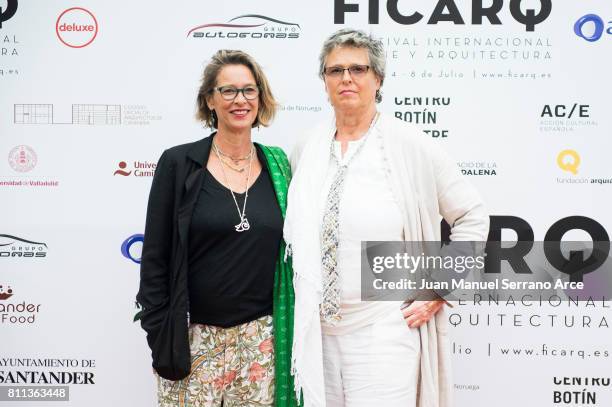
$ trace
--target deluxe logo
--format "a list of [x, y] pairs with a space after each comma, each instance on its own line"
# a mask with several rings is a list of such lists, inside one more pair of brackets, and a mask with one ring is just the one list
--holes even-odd
[[37, 156], [34, 150], [30, 147], [26, 145], [20, 145], [15, 147], [9, 152], [8, 159], [9, 164], [14, 171], [23, 173], [31, 171], [37, 164]]
[[[141, 264], [141, 259], [142, 245], [144, 241], [144, 234], [134, 234], [126, 239], [121, 246], [121, 252], [124, 257], [138, 264]], [[136, 247], [133, 246], [136, 245]]]
[[60, 41], [65, 45], [72, 48], [82, 48], [92, 44], [98, 33], [98, 23], [94, 15], [90, 11], [80, 7], [72, 7], [62, 12], [56, 22], [56, 33]]
[[12, 258], [16, 257], [21, 258], [43, 258], [47, 256], [48, 248], [46, 243], [32, 241], [11, 235], [4, 234], [0, 234], [0, 259], [5, 258]]
[[127, 177], [131, 176], [138, 177], [153, 177], [155, 172], [156, 166], [157, 165], [155, 162], [143, 161], [133, 161], [133, 169], [127, 170], [128, 164], [124, 161], [120, 161], [118, 164], [118, 169], [114, 171], [113, 175], [115, 176], [119, 175], [120, 176]]
[[[526, 9], [524, 13], [520, 7], [524, 0], [509, 0], [510, 13], [517, 22], [525, 26], [527, 32], [533, 32], [536, 25], [541, 23], [548, 18], [552, 10], [552, 0], [540, 0], [541, 7], [537, 13], [535, 9]], [[473, 25], [482, 25], [485, 18], [493, 25], [502, 25], [498, 15], [504, 5], [504, 0], [493, 0], [490, 5], [485, 6], [483, 0], [471, 0], [471, 21]], [[454, 0], [438, 0], [427, 22], [428, 25], [435, 25], [441, 22], [450, 22], [457, 25], [464, 25], [465, 21]], [[397, 23], [404, 25], [416, 24], [423, 19], [424, 15], [418, 12], [403, 15], [398, 6], [399, 0], [386, 0], [386, 10], [390, 18]], [[359, 4], [347, 4], [347, 0], [334, 0], [334, 24], [345, 24], [345, 14], [351, 12], [355, 13], [359, 12]], [[368, 24], [379, 24], [379, 0], [368, 0]], [[406, 10], [405, 1], [402, 5], [402, 11]]]
[[574, 33], [578, 36], [589, 42], [595, 42], [602, 38], [604, 32], [609, 35], [612, 35], [612, 21], [608, 21], [608, 25], [607, 29], [603, 19], [599, 16], [595, 14], [586, 14], [577, 20], [574, 25]]
[[208, 23], [193, 28], [188, 31], [187, 37], [200, 38], [215, 38], [230, 39], [234, 38], [247, 39], [294, 39], [299, 38], [301, 30], [299, 24], [288, 22], [265, 16], [256, 14], [248, 14], [235, 17], [224, 23]]
[[[0, 302], [0, 324], [23, 325], [30, 325], [36, 323], [36, 317], [40, 311], [41, 304], [29, 303], [25, 301], [15, 303], [9, 302], [8, 303]], [[15, 294], [9, 285], [5, 294], [6, 299], [2, 297], [3, 290], [0, 284], [0, 300], [6, 300]]]
[[557, 157], [557, 165], [563, 170], [571, 173], [574, 175], [578, 175], [578, 168], [580, 164], [580, 155], [574, 150], [568, 149], [560, 152]]
[[14, 16], [17, 10], [18, 6], [18, 0], [7, 0], [6, 3], [6, 8], [4, 8], [0, 7], [0, 29], [2, 29], [2, 23], [6, 21], [7, 21]]
[[9, 298], [13, 295], [13, 291], [11, 287], [9, 286], [5, 289], [1, 284], [0, 286], [0, 300], [5, 300]]

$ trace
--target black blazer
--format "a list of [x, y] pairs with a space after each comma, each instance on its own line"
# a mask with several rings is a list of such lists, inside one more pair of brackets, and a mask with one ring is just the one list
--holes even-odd
[[190, 353], [188, 335], [188, 318], [189, 304], [187, 284], [188, 278], [188, 235], [193, 209], [199, 195], [205, 173], [201, 170], [206, 167], [212, 143], [212, 135], [196, 142], [177, 146], [164, 151], [159, 160], [153, 180], [148, 203], [140, 272], [140, 287], [136, 298], [142, 309], [139, 314], [142, 328], [147, 332], [147, 341], [152, 352], [153, 366], [161, 377], [171, 380], [180, 380], [190, 373]]

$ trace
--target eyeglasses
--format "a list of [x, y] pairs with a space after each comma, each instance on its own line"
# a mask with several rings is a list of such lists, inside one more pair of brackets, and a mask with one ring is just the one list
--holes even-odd
[[259, 90], [257, 86], [248, 86], [240, 89], [233, 86], [222, 86], [213, 89], [218, 91], [223, 99], [229, 101], [235, 99], [240, 92], [246, 100], [253, 100], [257, 98], [259, 94]]
[[344, 68], [340, 66], [325, 67], [323, 71], [325, 75], [335, 79], [340, 78], [344, 75], [344, 71], [348, 71], [351, 77], [361, 77], [365, 75], [371, 67], [368, 65], [352, 65], [347, 68]]

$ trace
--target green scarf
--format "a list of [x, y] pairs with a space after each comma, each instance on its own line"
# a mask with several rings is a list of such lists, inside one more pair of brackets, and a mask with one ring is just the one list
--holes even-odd
[[[293, 273], [290, 261], [285, 263], [285, 253], [286, 249], [284, 240], [282, 240], [275, 271], [273, 295], [273, 318], [275, 365], [275, 407], [294, 407], [298, 405], [294, 389], [294, 379], [291, 373], [291, 365], [293, 336], [294, 306]], [[283, 150], [277, 147], [271, 147], [261, 146], [267, 161], [269, 171], [283, 218], [286, 211], [288, 186], [291, 178], [291, 170], [288, 159]]]

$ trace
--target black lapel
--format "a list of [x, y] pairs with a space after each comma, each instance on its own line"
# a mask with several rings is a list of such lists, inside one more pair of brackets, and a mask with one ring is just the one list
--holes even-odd
[[204, 177], [204, 173], [203, 168], [205, 168], [211, 148], [213, 135], [207, 137], [197, 142], [193, 143], [193, 145], [187, 153], [187, 160], [184, 187], [178, 209], [178, 231], [180, 240], [184, 248], [187, 248], [187, 240], [189, 228], [195, 203], [197, 201]]

